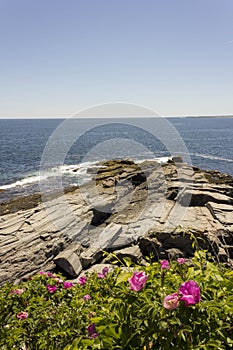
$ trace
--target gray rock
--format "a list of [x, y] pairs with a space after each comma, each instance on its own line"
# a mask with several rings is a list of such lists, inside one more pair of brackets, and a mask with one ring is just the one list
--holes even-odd
[[55, 264], [61, 268], [72, 277], [74, 277], [78, 276], [82, 269], [82, 265], [80, 260], [77, 254], [75, 254], [73, 250], [66, 250], [57, 255], [54, 260]]
[[141, 260], [142, 256], [140, 249], [138, 245], [137, 245], [130, 247], [115, 251], [113, 256], [111, 256], [111, 254], [105, 259], [106, 263], [108, 261], [112, 261], [116, 259], [115, 257], [117, 257], [122, 263], [124, 260], [124, 258], [130, 258], [130, 259], [133, 263], [137, 263]]
[[175, 259], [180, 258], [184, 257], [184, 256], [183, 252], [179, 249], [175, 248], [171, 248], [171, 249], [166, 250], [167, 255], [169, 260], [177, 260]]
[[99, 261], [102, 256], [102, 251], [111, 249], [113, 243], [117, 238], [120, 234], [122, 230], [122, 226], [112, 223], [103, 229], [100, 233], [97, 239], [93, 242], [92, 242], [90, 247], [84, 251], [81, 255], [81, 259], [83, 268], [86, 268], [91, 265]]
[[67, 248], [66, 249], [66, 250], [70, 250], [72, 251], [79, 256], [83, 251], [84, 250], [81, 244], [77, 242], [71, 242], [73, 243], [69, 244]]
[[111, 248], [112, 245], [122, 232], [122, 226], [118, 224], [112, 223], [102, 230], [99, 235], [98, 240], [91, 245], [94, 247], [98, 247], [98, 248], [103, 250], [106, 249]]
[[156, 237], [151, 237], [153, 238], [147, 237], [143, 237], [139, 239], [139, 246], [143, 256], [149, 257], [152, 256], [158, 259], [159, 257], [161, 246], [161, 244]]
[[223, 224], [227, 225], [231, 225], [233, 222], [233, 210], [232, 205], [221, 204], [212, 202], [208, 202], [206, 205], [206, 206], [210, 211], [214, 218], [218, 220]]
[[205, 205], [208, 202], [212, 202], [224, 204], [230, 204], [230, 198], [224, 194], [220, 193], [216, 193], [209, 191], [204, 191], [200, 189], [200, 190], [194, 189], [196, 190], [186, 190], [185, 192], [179, 201], [181, 205], [186, 206], [186, 202], [187, 203], [191, 206], [197, 206], [201, 207]]
[[172, 161], [176, 163], [183, 163], [183, 159], [182, 156], [172, 156]]
[[226, 251], [226, 250], [221, 247], [220, 248], [218, 254], [219, 261], [222, 262], [228, 262], [229, 259], [229, 255]]
[[135, 235], [133, 228], [132, 230], [132, 233], [127, 233], [123, 232], [118, 236], [114, 242], [112, 242], [110, 247], [109, 247], [111, 251], [127, 247], [137, 242], [138, 237], [139, 236]]
[[88, 247], [81, 255], [81, 263], [83, 268], [85, 269], [89, 267], [91, 265], [101, 260], [102, 254], [102, 250], [98, 247]]
[[[173, 161], [168, 164], [159, 164], [155, 161], [146, 161], [138, 165], [129, 160], [114, 160], [101, 163], [101, 167], [96, 167], [93, 173], [94, 179], [75, 191], [64, 194], [66, 206], [62, 200], [63, 196], [52, 197], [45, 203], [34, 202], [22, 203], [22, 208], [14, 208], [14, 203], [1, 206], [0, 231], [0, 284], [22, 278], [50, 266], [54, 259], [60, 252], [70, 248], [75, 255], [82, 257], [82, 263], [86, 267], [99, 261], [102, 257], [102, 250], [112, 251], [127, 247], [138, 242], [143, 255], [148, 257], [152, 252], [157, 260], [168, 256], [175, 249], [181, 251], [187, 259], [193, 255], [192, 241], [188, 232], [192, 232], [199, 241], [200, 246], [210, 251], [215, 256], [230, 265], [233, 258], [233, 179], [228, 175], [213, 171], [204, 171], [182, 163], [177, 164]], [[88, 249], [76, 248], [70, 246], [72, 242], [77, 242]], [[119, 201], [117, 190], [121, 186], [123, 190]], [[107, 211], [107, 218], [102, 215]], [[97, 225], [93, 230], [93, 222]], [[80, 271], [78, 266], [75, 273]]]

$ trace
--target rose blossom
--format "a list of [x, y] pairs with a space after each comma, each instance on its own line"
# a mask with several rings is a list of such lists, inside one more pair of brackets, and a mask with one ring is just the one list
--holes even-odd
[[128, 279], [128, 281], [130, 284], [130, 289], [136, 291], [140, 291], [145, 285], [148, 278], [144, 271], [140, 272], [134, 271], [133, 275], [132, 277]]
[[66, 289], [73, 287], [73, 283], [69, 282], [64, 282], [63, 287]]
[[84, 301], [92, 299], [90, 298], [92, 297], [88, 294], [87, 294], [83, 296], [83, 299]]
[[164, 299], [163, 305], [165, 309], [172, 310], [178, 307], [179, 305], [179, 298], [178, 293], [172, 293], [174, 294], [167, 295]]
[[183, 300], [185, 304], [185, 306], [194, 305], [200, 301], [200, 288], [196, 282], [192, 280], [190, 280], [180, 285], [179, 289], [179, 293], [183, 295], [180, 298], [180, 300]]
[[161, 262], [160, 260], [161, 268], [162, 269], [169, 269], [169, 261], [167, 260], [162, 260]]
[[14, 294], [19, 295], [23, 293], [24, 291], [24, 289], [14, 289], [16, 290], [11, 290], [10, 294]]
[[47, 272], [47, 277], [57, 278], [56, 277], [56, 275], [50, 272]]
[[177, 261], [179, 264], [185, 264], [186, 262], [185, 258], [178, 258]]
[[16, 316], [17, 318], [23, 320], [21, 319], [26, 319], [28, 317], [28, 313], [24, 311], [19, 312]]
[[98, 277], [101, 278], [105, 278], [109, 271], [109, 268], [108, 267], [104, 267], [101, 273], [98, 273]]
[[64, 281], [58, 277], [54, 278], [54, 280], [55, 280], [57, 284], [62, 284]]
[[84, 285], [86, 283], [87, 279], [87, 277], [83, 276], [81, 276], [78, 281], [78, 282], [80, 285]]
[[91, 324], [87, 327], [88, 335], [92, 338], [96, 338], [98, 335], [99, 337], [99, 335], [96, 330], [95, 325], [93, 322], [92, 324]]
[[46, 286], [47, 290], [51, 293], [54, 293], [57, 289], [58, 288], [54, 285], [55, 286], [47, 285]]

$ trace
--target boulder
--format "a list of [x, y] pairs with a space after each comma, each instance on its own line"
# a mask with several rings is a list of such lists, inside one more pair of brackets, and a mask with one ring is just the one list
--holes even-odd
[[130, 247], [115, 251], [114, 252], [114, 253], [111, 257], [111, 253], [105, 260], [105, 262], [111, 261], [115, 261], [117, 256], [117, 259], [119, 259], [119, 261], [124, 262], [124, 258], [128, 258], [134, 263], [139, 263], [142, 257], [142, 255], [140, 249], [138, 245], [136, 245]]
[[122, 229], [121, 225], [119, 225], [112, 223], [102, 230], [99, 235], [97, 239], [93, 242], [92, 243], [90, 247], [84, 251], [81, 255], [81, 259], [83, 268], [86, 268], [91, 265], [98, 261], [99, 261], [102, 256], [102, 252], [110, 249], [113, 243], [121, 233]]
[[85, 269], [97, 262], [101, 260], [102, 256], [102, 250], [98, 247], [88, 247], [81, 255], [81, 263], [83, 268]]
[[80, 273], [82, 269], [82, 265], [80, 260], [78, 256], [74, 251], [70, 249], [71, 250], [65, 250], [57, 255], [54, 260], [55, 264], [63, 270], [72, 277], [77, 277]]
[[175, 248], [171, 248], [166, 250], [167, 258], [170, 260], [176, 260], [178, 258], [182, 258], [184, 257], [184, 253], [179, 249]]

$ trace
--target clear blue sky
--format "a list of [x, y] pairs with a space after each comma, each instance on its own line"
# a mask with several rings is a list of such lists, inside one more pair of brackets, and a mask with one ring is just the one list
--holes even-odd
[[233, 114], [233, 0], [0, 0], [0, 117], [69, 117], [81, 109], [96, 104], [121, 101], [139, 104], [156, 110], [162, 115], [212, 115]]

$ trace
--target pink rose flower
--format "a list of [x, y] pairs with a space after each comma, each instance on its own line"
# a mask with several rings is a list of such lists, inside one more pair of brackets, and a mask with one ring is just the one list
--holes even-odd
[[92, 299], [90, 298], [92, 297], [88, 294], [87, 294], [83, 296], [83, 299], [84, 301]]
[[101, 278], [105, 278], [109, 271], [109, 268], [108, 267], [104, 267], [102, 271], [102, 273], [98, 273], [98, 277]]
[[16, 316], [17, 318], [23, 320], [21, 319], [26, 319], [28, 317], [28, 313], [24, 311], [19, 312]]
[[55, 280], [57, 284], [62, 284], [64, 281], [61, 279], [57, 277], [53, 279]]
[[148, 277], [143, 270], [143, 272], [139, 272], [135, 271], [132, 277], [128, 279], [128, 281], [130, 284], [130, 289], [136, 291], [140, 291], [145, 285], [148, 278]]
[[169, 261], [167, 260], [162, 260], [161, 262], [160, 260], [161, 268], [162, 269], [169, 269], [170, 268], [169, 265]]
[[66, 289], [73, 287], [73, 283], [69, 282], [64, 282], [63, 287]]
[[50, 272], [47, 272], [47, 277], [57, 278], [56, 277], [56, 275]]
[[186, 259], [184, 258], [178, 258], [177, 261], [179, 264], [185, 264], [186, 263]]
[[47, 273], [43, 271], [40, 271], [39, 274], [41, 275], [45, 275]]
[[47, 290], [51, 293], [53, 293], [57, 290], [57, 286], [53, 285], [54, 286], [48, 285], [46, 285]]
[[16, 290], [11, 290], [10, 294], [14, 294], [19, 295], [23, 293], [24, 291], [24, 289], [14, 289]]
[[99, 336], [99, 335], [96, 330], [95, 325], [93, 322], [92, 324], [90, 324], [87, 328], [88, 334], [91, 338], [95, 338]]
[[87, 277], [83, 276], [79, 278], [78, 282], [80, 285], [84, 285], [86, 283], [87, 279]]
[[164, 308], [169, 309], [167, 310], [172, 310], [178, 307], [179, 305], [179, 298], [178, 293], [174, 293], [172, 294], [171, 294], [165, 297], [164, 300], [163, 304]]
[[180, 300], [183, 300], [185, 304], [185, 306], [194, 305], [199, 302], [200, 302], [200, 288], [196, 282], [192, 280], [190, 280], [180, 285], [179, 289], [179, 293], [183, 296], [180, 297]]

